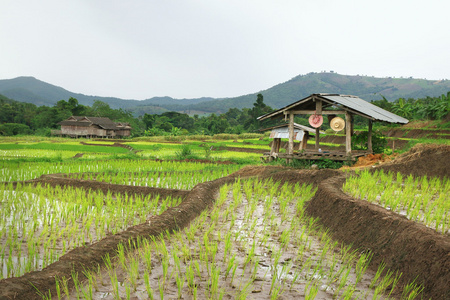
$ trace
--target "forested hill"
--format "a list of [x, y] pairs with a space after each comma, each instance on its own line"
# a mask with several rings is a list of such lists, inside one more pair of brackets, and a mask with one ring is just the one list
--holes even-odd
[[44, 105], [48, 106], [52, 106], [60, 100], [67, 100], [72, 97], [77, 99], [80, 104], [85, 105], [92, 106], [95, 100], [98, 100], [109, 104], [111, 108], [116, 109], [121, 108], [133, 111], [136, 107], [152, 107], [159, 112], [171, 111], [175, 111], [179, 109], [180, 105], [189, 105], [216, 100], [218, 99], [205, 97], [203, 98], [177, 100], [170, 97], [155, 97], [144, 100], [122, 99], [114, 97], [103, 97], [86, 95], [69, 91], [57, 86], [44, 82], [33, 77], [19, 77], [12, 79], [0, 80], [0, 94], [17, 101], [31, 103], [40, 106]]
[[22, 77], [0, 81], [0, 93], [10, 98], [18, 101], [50, 106], [61, 100], [67, 100], [71, 97], [76, 98], [80, 104], [92, 106], [94, 100], [99, 100], [107, 103], [113, 108], [120, 108], [130, 110], [135, 115], [141, 115], [145, 113], [162, 113], [166, 111], [175, 111], [189, 113], [224, 113], [230, 108], [251, 108], [258, 93], [262, 93], [266, 104], [274, 108], [278, 108], [305, 97], [313, 93], [334, 93], [356, 95], [368, 101], [381, 99], [382, 95], [391, 102], [399, 98], [419, 98], [429, 96], [439, 96], [450, 91], [450, 80], [432, 80], [408, 78], [379, 78], [367, 76], [358, 76], [342, 75], [331, 72], [313, 73], [297, 76], [288, 81], [262, 91], [258, 91], [252, 94], [231, 98], [219, 99], [209, 98], [187, 99], [175, 99], [168, 97], [156, 97], [145, 100], [126, 100], [110, 97], [89, 96], [68, 91], [62, 88], [44, 82], [31, 77]]

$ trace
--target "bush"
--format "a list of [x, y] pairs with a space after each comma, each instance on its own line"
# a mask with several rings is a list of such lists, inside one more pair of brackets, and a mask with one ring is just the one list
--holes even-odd
[[210, 159], [211, 151], [213, 147], [214, 146], [212, 146], [208, 144], [203, 144], [202, 147], [204, 149], [205, 153], [205, 157], [208, 161]]
[[49, 128], [39, 128], [35, 130], [35, 135], [37, 136], [41, 136], [50, 137], [51, 135], [51, 129]]
[[283, 159], [285, 165], [295, 168], [303, 169], [307, 169], [311, 167], [311, 166], [315, 164], [320, 169], [337, 169], [341, 168], [344, 164], [344, 162], [338, 161], [334, 161], [329, 159], [317, 160], [316, 160], [294, 159], [292, 163], [287, 165]]
[[177, 159], [182, 160], [188, 158], [190, 156], [192, 156], [192, 152], [191, 148], [189, 144], [183, 144], [181, 151], [177, 151], [175, 154]]
[[12, 123], [5, 123], [0, 125], [0, 135], [8, 136], [19, 135], [25, 135], [33, 133], [29, 126], [25, 125], [26, 124]]
[[[387, 146], [387, 140], [385, 135], [384, 135], [379, 131], [373, 131], [372, 134], [372, 147], [373, 153], [383, 153]], [[368, 131], [364, 131], [352, 137], [352, 149], [357, 150], [367, 150], [368, 148]]]

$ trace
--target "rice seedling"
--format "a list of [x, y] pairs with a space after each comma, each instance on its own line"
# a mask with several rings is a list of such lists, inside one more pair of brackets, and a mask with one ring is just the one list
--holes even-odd
[[[95, 297], [97, 281], [109, 285], [115, 298], [123, 297], [174, 298], [189, 293], [195, 298], [200, 291], [210, 298], [219, 299], [226, 295], [242, 298], [248, 297], [260, 281], [270, 284], [270, 293], [265, 296], [275, 299], [283, 294], [304, 292], [305, 297], [314, 298], [320, 285], [327, 284], [335, 289], [337, 297], [348, 298], [354, 296], [358, 297], [359, 281], [349, 283], [350, 278], [361, 276], [366, 273], [369, 257], [358, 256], [349, 249], [335, 253], [335, 243], [330, 240], [328, 233], [318, 226], [317, 221], [304, 215], [303, 205], [315, 192], [315, 188], [307, 185], [280, 184], [272, 180], [238, 179], [235, 183], [222, 187], [213, 208], [203, 213], [186, 228], [182, 232], [155, 237], [150, 241], [139, 241], [118, 247], [116, 260], [105, 257], [105, 277], [109, 277], [110, 283], [105, 283], [101, 277], [85, 274], [88, 280], [70, 292], [72, 297]], [[8, 247], [0, 248], [3, 257], [8, 258], [10, 249], [22, 257], [36, 257], [32, 246], [38, 252], [45, 248], [39, 258], [48, 264], [57, 258], [54, 249], [64, 244], [66, 251], [85, 243], [91, 243], [107, 235], [121, 231], [134, 224], [142, 223], [150, 215], [161, 213], [165, 208], [180, 204], [180, 199], [105, 194], [71, 188], [62, 189], [40, 186], [33, 190], [23, 186], [14, 190], [7, 185], [2, 185], [0, 190], [13, 204], [1, 214], [9, 217], [14, 208], [31, 199], [39, 213], [17, 222], [20, 226], [12, 230], [0, 230], [0, 234], [10, 240]], [[62, 173], [78, 173], [69, 175], [81, 179], [135, 185], [180, 188], [190, 188], [197, 183], [225, 176], [240, 167], [224, 167], [211, 164], [151, 162], [135, 162], [131, 160], [112, 160], [108, 170], [102, 163], [95, 165], [88, 161], [85, 165], [63, 162], [51, 168]], [[43, 174], [44, 170], [36, 170], [31, 174], [24, 171], [32, 164], [24, 164], [14, 171], [8, 171], [11, 177], [22, 178]], [[19, 251], [20, 237], [32, 236]], [[383, 286], [392, 286], [394, 282], [387, 278]], [[125, 282], [117, 276], [124, 273]], [[64, 283], [60, 284], [65, 294]], [[173, 289], [167, 288], [173, 283]], [[381, 275], [377, 282], [383, 280]]]
[[[91, 191], [87, 194], [82, 189], [70, 188], [63, 189], [59, 187], [53, 188], [46, 186], [38, 185], [34, 187], [19, 184], [14, 191], [12, 186], [0, 185], [0, 192], [5, 200], [2, 205], [5, 209], [0, 212], [2, 219], [0, 225], [2, 229], [0, 238], [5, 240], [0, 249], [2, 263], [6, 262], [7, 266], [1, 277], [19, 276], [26, 272], [37, 270], [46, 266], [57, 260], [59, 256], [74, 248], [100, 239], [111, 233], [115, 233], [123, 230], [149, 216], [160, 213], [169, 207], [177, 205], [181, 200], [177, 198], [166, 198], [161, 201], [162, 207], [158, 206], [144, 207], [140, 203], [144, 201], [135, 201], [127, 195], [117, 195], [114, 202], [109, 194], [106, 199], [107, 205], [100, 208], [98, 203], [103, 203], [104, 195], [100, 193]], [[136, 217], [135, 210], [139, 210], [140, 215]], [[64, 198], [64, 202], [59, 200]]]
[[390, 173], [384, 173], [382, 170], [371, 173], [366, 170], [359, 173], [355, 176], [348, 178], [342, 189], [351, 195], [380, 205], [386, 208], [405, 215], [410, 219], [422, 223], [435, 230], [444, 234], [450, 232], [450, 205], [446, 198], [450, 191], [450, 179], [446, 178], [442, 179], [435, 178], [429, 179], [425, 176], [421, 178], [416, 178], [409, 176], [405, 178], [399, 173], [394, 174]]

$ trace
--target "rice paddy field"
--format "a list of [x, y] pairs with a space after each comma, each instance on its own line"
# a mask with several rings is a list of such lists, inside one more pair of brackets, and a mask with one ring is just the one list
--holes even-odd
[[[301, 170], [278, 166], [263, 165], [258, 157], [270, 148], [266, 138], [177, 141], [95, 141], [62, 139], [24, 140], [0, 139], [0, 298], [10, 299], [419, 299], [424, 298], [443, 299], [450, 294], [445, 284], [450, 276], [444, 254], [450, 246], [450, 182], [448, 176], [420, 176], [380, 169], [334, 171], [320, 170]], [[428, 247], [422, 255], [420, 241], [415, 244], [417, 254], [395, 245], [424, 236]], [[370, 223], [377, 235], [370, 238], [357, 238], [370, 233], [358, 231], [357, 221]], [[355, 234], [343, 233], [344, 227], [353, 225]], [[391, 233], [407, 223], [408, 232]], [[347, 204], [360, 206], [356, 217], [354, 208], [347, 208]], [[442, 264], [428, 270], [420, 265]], [[319, 211], [323, 213], [329, 208], [331, 212], [326, 219]], [[338, 202], [335, 197], [347, 202], [336, 208]], [[327, 189], [332, 189], [333, 196], [328, 195]], [[431, 238], [435, 249], [429, 248]]]

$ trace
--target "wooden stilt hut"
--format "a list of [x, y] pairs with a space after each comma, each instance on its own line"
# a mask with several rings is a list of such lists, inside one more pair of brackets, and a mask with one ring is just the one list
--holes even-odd
[[[372, 122], [381, 121], [390, 123], [405, 124], [409, 122], [408, 120], [372, 104], [356, 96], [349, 95], [331, 94], [322, 93], [318, 94], [313, 94], [305, 98], [295, 102], [275, 111], [261, 116], [256, 119], [262, 121], [266, 119], [285, 118], [288, 122], [289, 140], [286, 154], [279, 154], [279, 158], [294, 159], [318, 159], [325, 158], [333, 160], [356, 160], [357, 157], [372, 153]], [[303, 115], [319, 117], [331, 115], [335, 116], [339, 115], [343, 115], [345, 122], [345, 152], [339, 151], [319, 151], [320, 147], [320, 126], [316, 126], [315, 131], [315, 149], [311, 150], [294, 153], [294, 115]], [[368, 119], [368, 150], [365, 152], [354, 152], [351, 148], [351, 140], [353, 133], [353, 115], [358, 115]]]

